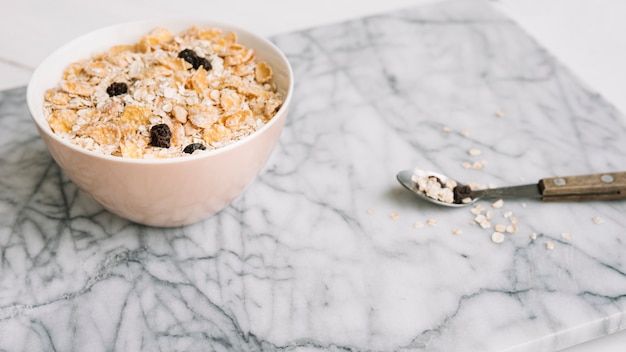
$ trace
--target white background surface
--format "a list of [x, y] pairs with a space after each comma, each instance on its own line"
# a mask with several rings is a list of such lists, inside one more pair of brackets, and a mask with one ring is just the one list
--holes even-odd
[[[202, 16], [239, 25], [268, 36], [408, 7], [438, 0], [326, 0], [304, 1], [282, 0], [241, 0], [231, 1], [199, 0], [114, 0], [100, 1], [62, 0], [1, 0], [0, 5], [0, 32], [2, 39], [0, 46], [0, 90], [25, 86], [38, 63], [57, 47], [83, 33], [111, 24], [132, 20], [169, 16]], [[512, 18], [570, 69], [590, 87], [602, 95], [622, 112], [626, 111], [626, 6], [625, 0], [495, 0], [490, 2]], [[626, 332], [623, 332], [565, 350], [569, 352], [588, 352], [593, 351], [614, 352], [626, 350]]]

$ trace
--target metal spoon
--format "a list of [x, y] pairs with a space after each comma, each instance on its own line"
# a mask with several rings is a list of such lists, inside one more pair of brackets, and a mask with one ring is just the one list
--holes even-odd
[[437, 178], [444, 184], [450, 179], [446, 176], [432, 171], [416, 170], [404, 170], [397, 174], [398, 181], [406, 188], [421, 198], [436, 204], [453, 207], [459, 207], [471, 204], [480, 199], [529, 198], [541, 199], [543, 201], [571, 201], [594, 200], [626, 199], [626, 172], [618, 172], [586, 175], [548, 178], [541, 179], [538, 183], [518, 186], [472, 190], [470, 197], [463, 202], [446, 202], [427, 196], [425, 192], [420, 190], [413, 177], [424, 177], [433, 176]]

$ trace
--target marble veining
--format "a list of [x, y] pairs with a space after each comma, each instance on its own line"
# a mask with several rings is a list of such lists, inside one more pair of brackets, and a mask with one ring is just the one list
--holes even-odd
[[[553, 351], [623, 329], [626, 306], [626, 202], [556, 203], [506, 200], [502, 209], [494, 209], [493, 223], [510, 221], [510, 213], [519, 218], [516, 232], [497, 245], [489, 241], [492, 230], [473, 225], [469, 209], [447, 209], [420, 202], [397, 185], [395, 172], [416, 166], [437, 170], [467, 182], [503, 185], [537, 182], [541, 177], [626, 170], [626, 122], [621, 114], [582, 83], [514, 23], [482, 2], [448, 1], [272, 37], [292, 62], [297, 81], [292, 110], [280, 141], [265, 170], [246, 193], [217, 215], [203, 222], [182, 228], [162, 229], [134, 225], [107, 212], [69, 181], [47, 153], [27, 113], [24, 87], [0, 93], [0, 351]], [[465, 168], [464, 163], [485, 162], [482, 169]], [[479, 148], [481, 156], [468, 155], [469, 148]]]

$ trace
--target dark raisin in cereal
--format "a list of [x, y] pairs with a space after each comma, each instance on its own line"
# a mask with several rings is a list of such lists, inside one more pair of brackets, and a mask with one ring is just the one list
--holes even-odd
[[208, 59], [201, 57], [196, 57], [195, 61], [192, 64], [194, 68], [194, 69], [198, 69], [202, 66], [207, 71], [211, 70], [212, 67], [210, 62]]
[[151, 127], [150, 132], [151, 140], [149, 145], [162, 148], [170, 148], [170, 142], [172, 134], [170, 128], [165, 124], [158, 124]]
[[193, 69], [198, 69], [202, 66], [207, 71], [212, 68], [210, 61], [205, 58], [198, 56], [196, 52], [190, 49], [183, 49], [178, 55], [178, 57], [183, 59], [192, 65]]
[[111, 97], [127, 93], [128, 89], [128, 87], [126, 83], [120, 82], [113, 82], [106, 90], [107, 94]]
[[192, 154], [197, 150], [206, 150], [206, 147], [201, 143], [193, 143], [186, 146], [183, 151], [185, 153]]
[[458, 185], [453, 188], [454, 199], [454, 203], [458, 204], [462, 203], [463, 199], [468, 198], [472, 198], [472, 190], [470, 186], [466, 185]]
[[198, 56], [197, 55], [194, 50], [189, 49], [185, 49], [180, 52], [179, 51], [178, 57], [183, 59], [189, 63], [193, 65], [193, 63]]

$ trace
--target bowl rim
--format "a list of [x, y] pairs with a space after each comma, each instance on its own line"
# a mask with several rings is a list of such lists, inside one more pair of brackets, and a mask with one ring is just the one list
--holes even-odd
[[[113, 162], [136, 164], [173, 164], [208, 158], [227, 152], [257, 138], [273, 125], [279, 123], [287, 112], [294, 92], [294, 74], [291, 65], [284, 52], [275, 44], [266, 37], [238, 25], [233, 24], [202, 17], [162, 17], [145, 20], [128, 21], [103, 27], [93, 30], [74, 38], [55, 49], [41, 61], [33, 72], [26, 89], [26, 98], [31, 118], [36, 125], [39, 131], [64, 146], [84, 155]], [[283, 103], [271, 119], [260, 128], [249, 135], [243, 137], [225, 146], [215, 149], [187, 155], [165, 158], [136, 159], [110, 155], [88, 150], [72, 143], [53, 132], [45, 120], [44, 112], [39, 112], [44, 119], [35, 118], [35, 111], [34, 102], [44, 97], [35, 95], [35, 89], [33, 84], [40, 76], [46, 64], [64, 53], [78, 42], [84, 41], [88, 38], [104, 32], [111, 32], [126, 27], [146, 26], [163, 27], [180, 23], [189, 23], [188, 28], [195, 25], [202, 26], [213, 26], [240, 34], [244, 34], [262, 42], [274, 51], [284, 64], [288, 77], [288, 83]], [[137, 33], [137, 39], [146, 33]], [[70, 60], [66, 65], [70, 64], [76, 60]]]

